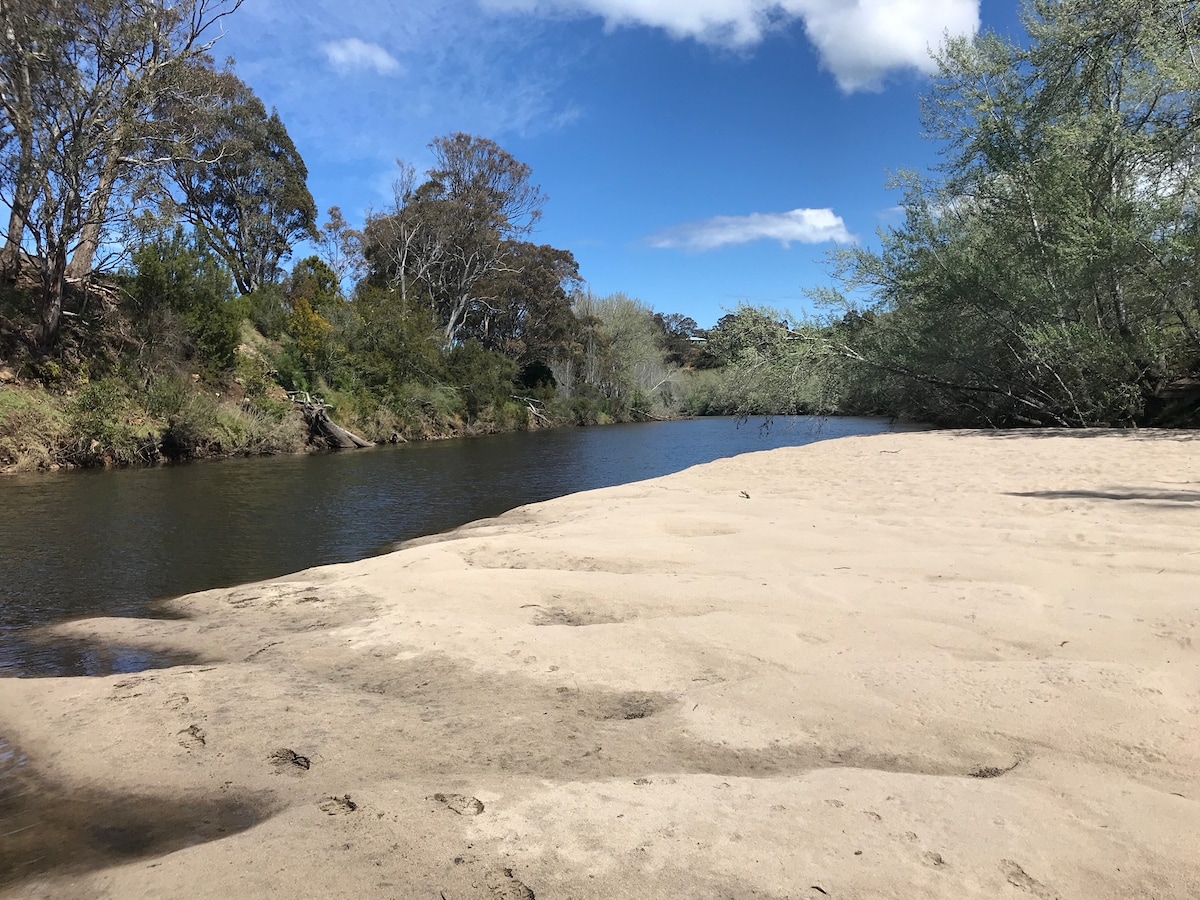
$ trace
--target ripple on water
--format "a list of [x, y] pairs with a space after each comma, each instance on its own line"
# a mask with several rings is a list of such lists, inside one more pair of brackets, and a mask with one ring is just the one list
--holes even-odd
[[21, 631], [14, 629], [0, 635], [0, 677], [71, 677], [128, 674], [173, 666], [199, 664], [201, 659], [189, 653], [130, 647], [42, 634], [36, 630]]

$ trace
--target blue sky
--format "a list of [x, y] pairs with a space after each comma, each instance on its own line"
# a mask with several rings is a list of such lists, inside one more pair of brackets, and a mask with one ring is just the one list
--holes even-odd
[[359, 0], [248, 0], [228, 24], [216, 54], [236, 57], [238, 73], [282, 116], [309, 169], [311, 191], [322, 211], [335, 204], [356, 225], [368, 210], [388, 207], [397, 157], [425, 169], [430, 139], [457, 131], [490, 137], [527, 165], [549, 198], [536, 240], [573, 251], [587, 284], [599, 295], [622, 291], [664, 312], [682, 312], [706, 327], [741, 301], [805, 313], [804, 288], [829, 283], [822, 257], [839, 242], [872, 242], [900, 198], [885, 188], [890, 172], [934, 165], [937, 146], [921, 138], [919, 99], [928, 86], [928, 48], [946, 33], [972, 33], [979, 27], [1020, 35], [1016, 0]]

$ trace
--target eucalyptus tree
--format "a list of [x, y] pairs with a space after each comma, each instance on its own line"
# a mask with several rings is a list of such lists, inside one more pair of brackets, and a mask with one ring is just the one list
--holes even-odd
[[363, 236], [361, 232], [351, 227], [344, 217], [339, 206], [332, 206], [327, 212], [328, 221], [320, 226], [315, 242], [321, 259], [327, 264], [334, 273], [340, 290], [345, 291], [347, 282], [356, 283], [365, 274], [366, 262], [363, 256]]
[[173, 160], [169, 172], [180, 199], [167, 204], [179, 217], [192, 224], [231, 269], [238, 291], [246, 296], [282, 278], [281, 262], [289, 258], [293, 245], [303, 238], [317, 239], [317, 208], [307, 186], [307, 169], [276, 110], [269, 113], [254, 91], [231, 72], [214, 72], [205, 68], [196, 74], [211, 85], [206, 102], [180, 111], [180, 123], [167, 154]]
[[470, 321], [486, 320], [499, 312], [494, 294], [488, 289], [498, 274], [517, 270], [520, 242], [531, 233], [541, 216], [546, 197], [531, 181], [532, 170], [490, 140], [461, 133], [435, 139], [430, 145], [435, 161], [424, 182], [417, 183], [415, 170], [404, 165], [396, 185], [394, 207], [385, 213], [369, 217], [365, 231], [365, 248], [371, 276], [398, 294], [403, 305], [416, 300], [427, 302], [441, 324], [444, 345], [450, 348]]
[[548, 365], [551, 360], [567, 353], [576, 327], [569, 293], [580, 284], [578, 265], [571, 252], [528, 242], [513, 242], [507, 265], [482, 284], [480, 293], [491, 298], [486, 308], [481, 307], [466, 318], [460, 335], [513, 359], [524, 366], [540, 363]]
[[25, 250], [36, 264], [41, 288], [33, 327], [21, 336], [41, 349], [52, 343], [60, 329], [65, 281], [86, 278], [109, 229], [131, 212], [130, 195], [143, 172], [163, 163], [152, 151], [170, 121], [162, 115], [163, 108], [190, 94], [193, 64], [206, 58], [219, 36], [217, 24], [240, 6], [241, 0], [95, 0], [84, 4], [61, 0], [0, 0], [0, 199], [9, 210], [7, 227], [3, 229], [3, 267], [11, 279]]

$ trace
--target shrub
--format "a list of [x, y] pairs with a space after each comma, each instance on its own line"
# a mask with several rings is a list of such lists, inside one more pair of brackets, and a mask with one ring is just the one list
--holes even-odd
[[454, 347], [447, 355], [447, 367], [450, 380], [459, 386], [469, 416], [475, 418], [488, 406], [501, 406], [509, 401], [514, 390], [514, 384], [519, 374], [519, 368], [513, 360], [484, 348], [476, 342], [470, 341]]
[[67, 427], [74, 441], [66, 453], [69, 461], [82, 466], [111, 465], [128, 465], [152, 460], [157, 455], [157, 443], [151, 433], [140, 434], [128, 420], [130, 404], [122, 385], [114, 379], [104, 379], [84, 386], [67, 409]]
[[18, 470], [29, 470], [48, 467], [59, 461], [59, 448], [64, 437], [64, 423], [61, 415], [43, 392], [28, 392], [0, 388], [0, 465], [13, 467]]

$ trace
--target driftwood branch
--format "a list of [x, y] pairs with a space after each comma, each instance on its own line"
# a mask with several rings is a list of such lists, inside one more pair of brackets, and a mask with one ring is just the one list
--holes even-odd
[[321, 398], [304, 391], [290, 391], [287, 396], [298, 405], [309, 429], [311, 440], [321, 442], [331, 449], [353, 449], [373, 446], [372, 442], [363, 439], [333, 422], [328, 412], [333, 408]]
[[512, 395], [512, 399], [516, 401], [524, 404], [532, 416], [538, 421], [547, 426], [551, 426], [552, 422], [544, 412], [544, 404], [536, 398], [517, 395]]

